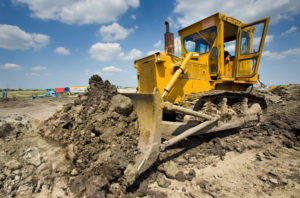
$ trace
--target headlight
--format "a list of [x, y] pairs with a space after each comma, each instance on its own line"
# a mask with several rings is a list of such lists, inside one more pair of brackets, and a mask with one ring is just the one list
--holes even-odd
[[157, 61], [160, 61], [160, 54], [157, 54]]

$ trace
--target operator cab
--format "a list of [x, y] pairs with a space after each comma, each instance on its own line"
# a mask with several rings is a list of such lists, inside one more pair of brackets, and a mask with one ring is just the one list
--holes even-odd
[[[250, 24], [245, 24], [240, 21], [217, 12], [216, 14], [189, 26], [183, 29], [178, 32], [181, 37], [182, 48], [181, 50], [183, 58], [187, 52], [199, 52], [199, 61], [203, 64], [208, 65], [211, 80], [232, 80], [232, 81], [249, 77], [251, 78], [257, 74], [258, 64], [260, 60], [261, 54], [266, 33], [267, 25], [266, 27], [267, 18]], [[226, 50], [230, 55], [230, 59], [226, 61], [224, 55]]]
[[[173, 33], [169, 32], [169, 25], [166, 21], [165, 44], [165, 53], [161, 52], [154, 53], [135, 61], [134, 66], [137, 70], [138, 88], [138, 93], [152, 93], [154, 88], [158, 88], [160, 94], [165, 101], [170, 101], [176, 104], [186, 95], [194, 93], [199, 93], [214, 90], [244, 91], [250, 86], [257, 83], [258, 79], [258, 68], [269, 19], [267, 18], [249, 24], [245, 24], [231, 17], [218, 13], [211, 16], [178, 31], [181, 41], [181, 57], [174, 56], [174, 38]], [[224, 62], [224, 45], [226, 50], [230, 53], [231, 57], [228, 61]]]

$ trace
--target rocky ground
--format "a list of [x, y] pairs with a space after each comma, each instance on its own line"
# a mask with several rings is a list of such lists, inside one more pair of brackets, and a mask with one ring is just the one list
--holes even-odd
[[299, 87], [290, 87], [286, 89], [279, 88], [272, 91], [259, 91], [259, 93], [266, 96], [268, 104], [268, 112], [265, 114], [263, 122], [258, 126], [218, 134], [204, 135], [200, 137], [194, 137], [180, 143], [167, 151], [161, 156], [161, 160], [157, 165], [154, 170], [145, 181], [148, 185], [144, 189], [140, 187], [139, 192], [146, 194], [158, 194], [162, 197], [166, 196], [171, 197], [299, 197], [300, 193], [300, 176], [299, 172], [300, 168], [300, 123], [299, 119], [300, 105], [300, 91]]
[[[189, 138], [175, 145], [161, 154], [157, 163], [137, 180], [135, 184], [128, 186], [123, 178], [123, 172], [126, 166], [131, 163], [136, 152], [137, 137], [136, 116], [132, 108], [132, 104], [124, 97], [118, 94], [115, 87], [95, 77], [90, 82], [92, 91], [61, 108], [62, 104], [73, 101], [57, 103], [55, 107], [47, 106], [44, 110], [39, 120], [37, 115], [19, 111], [21, 107], [9, 104], [15, 101], [0, 101], [0, 197], [176, 197], [300, 197], [300, 114], [300, 87], [277, 88], [271, 91], [256, 91], [266, 97], [268, 104], [268, 110], [259, 126]], [[34, 104], [30, 107], [34, 110]], [[53, 114], [58, 108], [60, 110]]]

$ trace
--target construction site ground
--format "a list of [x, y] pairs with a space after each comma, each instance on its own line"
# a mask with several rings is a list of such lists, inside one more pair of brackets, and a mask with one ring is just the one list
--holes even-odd
[[[158, 162], [132, 185], [124, 187], [122, 177], [122, 167], [129, 163], [121, 156], [132, 157], [130, 152], [134, 153], [135, 138], [133, 122], [137, 119], [128, 106], [121, 110], [117, 107], [111, 107], [112, 103], [106, 102], [110, 100], [126, 103], [125, 99], [113, 92], [109, 93], [94, 92], [108, 96], [98, 99], [102, 101], [96, 107], [90, 97], [97, 97], [92, 94], [79, 98], [49, 98], [4, 100], [0, 101], [0, 197], [177, 197], [286, 197], [293, 198], [300, 197], [300, 86], [269, 90], [257, 91], [267, 98], [268, 107], [259, 126], [252, 127], [189, 138], [175, 145], [160, 154]], [[120, 139], [111, 139], [102, 128], [101, 135], [97, 134], [98, 123], [90, 121], [101, 114], [95, 109], [101, 105], [104, 118], [98, 118], [106, 129], [113, 129], [111, 133]], [[99, 159], [113, 158], [112, 163], [99, 162]], [[130, 135], [126, 136], [117, 130], [126, 128]], [[89, 105], [95, 107], [92, 112], [83, 110]], [[119, 120], [121, 124], [111, 123], [111, 119]], [[92, 149], [94, 144], [99, 148], [99, 153]], [[71, 122], [65, 122], [72, 117], [76, 118]], [[75, 127], [75, 122], [84, 123]], [[100, 85], [110, 89], [108, 84]], [[57, 132], [47, 132], [50, 128]], [[80, 133], [76, 139], [76, 131]], [[83, 124], [89, 125], [87, 129]], [[88, 130], [92, 131], [86, 136]], [[79, 141], [86, 142], [82, 145]], [[91, 113], [94, 117], [88, 117]], [[68, 130], [74, 130], [68, 134]], [[130, 143], [126, 143], [127, 138]]]

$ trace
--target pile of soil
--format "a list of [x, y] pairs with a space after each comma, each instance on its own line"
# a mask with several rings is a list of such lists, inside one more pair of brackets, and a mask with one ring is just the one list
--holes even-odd
[[97, 195], [113, 194], [113, 196], [119, 196], [126, 190], [126, 182], [124, 178], [124, 171], [129, 163], [133, 163], [134, 157], [137, 153], [138, 133], [136, 122], [137, 118], [132, 102], [129, 98], [117, 93], [116, 87], [111, 85], [108, 81], [103, 82], [99, 76], [95, 75], [89, 79], [90, 88], [89, 91], [71, 104], [65, 105], [62, 110], [55, 113], [51, 118], [44, 122], [44, 126], [39, 131], [45, 138], [53, 140], [64, 146], [67, 150], [67, 158], [72, 161], [72, 165], [71, 176], [69, 180], [70, 189], [77, 197], [94, 197]]
[[49, 197], [116, 197], [123, 196], [126, 192], [127, 182], [124, 176], [124, 172], [127, 166], [134, 163], [134, 158], [137, 153], [138, 134], [137, 116], [130, 99], [118, 93], [116, 88], [107, 81], [103, 81], [99, 76], [95, 75], [89, 79], [90, 88], [87, 93], [81, 96], [72, 103], [64, 105], [62, 109], [53, 114], [47, 121], [33, 121], [26, 115], [11, 114], [7, 116], [0, 116], [0, 196], [11, 197], [17, 196], [26, 197], [36, 196]]

